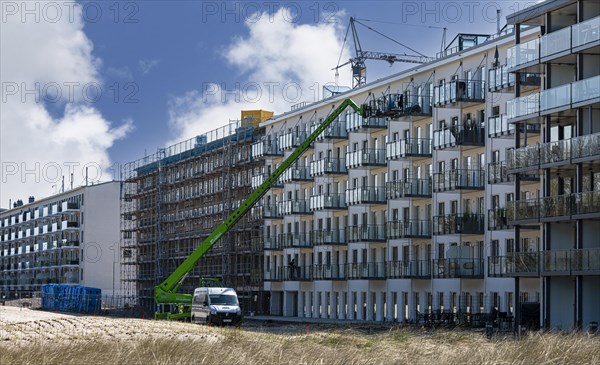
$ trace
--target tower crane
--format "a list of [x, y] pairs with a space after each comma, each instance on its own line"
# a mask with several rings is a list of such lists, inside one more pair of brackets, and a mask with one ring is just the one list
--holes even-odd
[[[351, 16], [344, 40], [343, 45], [346, 42], [349, 32], [351, 31], [354, 45], [355, 56], [344, 63], [340, 64], [341, 58], [341, 53], [338, 61], [338, 65], [331, 70], [336, 70], [336, 84], [339, 74], [338, 70], [346, 65], [350, 64], [352, 68], [353, 82], [352, 87], [355, 88], [365, 84], [366, 82], [366, 70], [365, 59], [386, 61], [391, 65], [396, 62], [400, 62], [420, 64], [432, 61], [434, 58], [428, 57], [417, 51], [393, 39], [365, 24]], [[360, 41], [356, 27], [357, 23], [378, 34], [402, 46], [415, 53], [417, 55], [388, 53], [363, 50]]]

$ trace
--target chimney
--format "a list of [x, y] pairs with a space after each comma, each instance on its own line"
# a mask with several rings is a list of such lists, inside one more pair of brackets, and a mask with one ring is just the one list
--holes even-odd
[[498, 9], [496, 11], [497, 19], [496, 17], [497, 32], [498, 36], [500, 33], [500, 25], [501, 11], [502, 10]]
[[28, 203], [33, 203], [35, 200], [34, 196], [30, 196], [28, 200]]
[[17, 199], [16, 205], [17, 203], [17, 207], [19, 207], [23, 205], [23, 202], [20, 198], [18, 201]]

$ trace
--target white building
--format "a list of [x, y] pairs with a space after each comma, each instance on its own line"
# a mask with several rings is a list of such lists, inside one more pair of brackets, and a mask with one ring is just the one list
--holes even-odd
[[[471, 34], [460, 34], [438, 59], [325, 100], [296, 109], [261, 124], [266, 127], [266, 138], [253, 146], [253, 156], [266, 159], [266, 171], [271, 172], [345, 97], [385, 112], [364, 118], [348, 110], [324, 132], [314, 144], [263, 198], [265, 257], [265, 289], [271, 291], [271, 315], [377, 321], [431, 321], [468, 323], [477, 327], [493, 317], [499, 326], [510, 327], [514, 322], [531, 324], [531, 315], [542, 322], [545, 290], [538, 272], [515, 279], [514, 270], [530, 264], [522, 252], [531, 252], [535, 262], [541, 254], [544, 231], [539, 225], [515, 227], [515, 201], [539, 196], [541, 176], [537, 170], [522, 174], [507, 170], [506, 162], [525, 135], [530, 144], [540, 139], [540, 122], [511, 124], [515, 91], [526, 93], [538, 91], [548, 83], [539, 67], [515, 73], [506, 63], [514, 54], [515, 33], [490, 36]], [[540, 38], [540, 27], [519, 28], [519, 41], [523, 43]], [[583, 280], [588, 286], [598, 282], [599, 261], [592, 261], [588, 274], [595, 275]], [[585, 321], [600, 320], [598, 305], [595, 310], [588, 307]], [[589, 208], [596, 217], [600, 211], [600, 203]], [[586, 19], [590, 19], [595, 8], [590, 5]], [[551, 299], [561, 301], [556, 291]], [[592, 93], [598, 97], [598, 89], [593, 87]], [[554, 305], [559, 309], [570, 303]]]
[[79, 187], [36, 201], [31, 197], [27, 204], [15, 203], [10, 209], [0, 212], [0, 294], [8, 297], [28, 295], [40, 291], [41, 285], [49, 283], [57, 283], [90, 286], [102, 289], [104, 295], [118, 294], [120, 289], [119, 247], [120, 229], [120, 182], [107, 182], [95, 185]]

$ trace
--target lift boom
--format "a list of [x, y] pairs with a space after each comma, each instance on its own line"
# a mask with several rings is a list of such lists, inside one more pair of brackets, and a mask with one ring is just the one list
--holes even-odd
[[[345, 99], [291, 154], [254, 192], [223, 222], [201, 243], [167, 279], [155, 287], [155, 301], [157, 305], [191, 306], [192, 300], [192, 294], [177, 293], [178, 289], [188, 274], [203, 256], [223, 235], [227, 233], [240, 218], [252, 208], [277, 180], [310, 146], [321, 133], [349, 106], [361, 115], [361, 108], [350, 99]], [[154, 317], [168, 319], [189, 318], [189, 310], [174, 312], [165, 312], [157, 311]]]

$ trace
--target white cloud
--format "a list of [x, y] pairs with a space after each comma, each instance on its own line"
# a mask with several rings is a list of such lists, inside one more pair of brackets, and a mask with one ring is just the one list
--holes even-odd
[[155, 59], [150, 60], [146, 59], [143, 59], [138, 61], [139, 66], [142, 71], [143, 74], [148, 74], [152, 69], [158, 65], [160, 61]]
[[[337, 64], [342, 45], [344, 30], [338, 18], [337, 23], [297, 24], [287, 21], [283, 9], [279, 9], [273, 16], [265, 14], [251, 18], [259, 21], [245, 23], [249, 31], [248, 36], [235, 38], [225, 49], [222, 55], [239, 73], [239, 86], [234, 84], [223, 84], [218, 80], [208, 80], [202, 89], [189, 92], [182, 96], [174, 97], [169, 104], [170, 114], [170, 125], [174, 137], [167, 143], [175, 143], [227, 124], [230, 118], [239, 118], [240, 110], [249, 109], [265, 109], [281, 113], [289, 110], [290, 106], [301, 101], [313, 102], [319, 99], [323, 84], [335, 82], [334, 72], [330, 69]], [[340, 82], [351, 81], [349, 68], [340, 69]], [[341, 60], [346, 60], [351, 58], [346, 48]], [[296, 97], [297, 91], [301, 91], [301, 95]], [[260, 99], [256, 91], [260, 90]], [[338, 17], [344, 15], [340, 11]]]
[[[89, 176], [105, 181], [113, 178], [109, 172], [111, 161], [107, 150], [119, 139], [124, 137], [133, 126], [130, 120], [121, 121], [119, 128], [111, 125], [93, 105], [85, 103], [84, 86], [103, 87], [98, 71], [102, 62], [92, 54], [93, 44], [84, 34], [81, 14], [77, 14], [72, 22], [67, 15], [57, 22], [35, 21], [22, 22], [19, 16], [8, 17], [2, 25], [1, 40], [1, 66], [2, 95], [0, 115], [0, 159], [1, 163], [0, 206], [7, 207], [8, 200], [25, 199], [31, 195], [38, 197], [47, 196], [53, 192], [52, 184], [60, 186], [63, 174], [65, 178], [65, 187], [69, 185], [70, 173], [74, 173], [74, 186], [84, 182], [84, 165], [90, 166], [94, 176]], [[62, 97], [53, 104], [43, 97], [53, 95], [58, 89]], [[23, 91], [38, 88], [40, 99]], [[69, 13], [65, 8], [63, 14]]]

